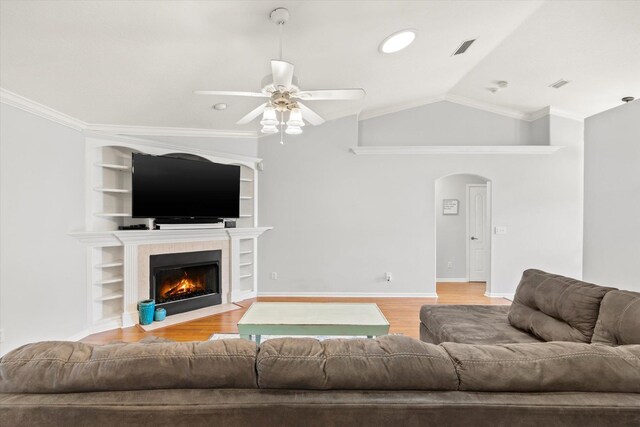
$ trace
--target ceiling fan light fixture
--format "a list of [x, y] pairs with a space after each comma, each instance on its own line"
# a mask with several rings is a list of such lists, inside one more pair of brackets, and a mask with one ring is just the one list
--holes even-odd
[[[264, 108], [262, 120], [260, 122], [261, 125], [265, 127], [275, 127], [279, 122], [277, 118], [275, 108], [268, 106]], [[265, 132], [263, 127], [263, 133], [268, 133], [270, 132]]]
[[382, 53], [394, 53], [406, 48], [415, 40], [416, 36], [416, 30], [412, 29], [405, 29], [392, 34], [383, 40], [379, 47], [379, 51]]
[[264, 125], [261, 130], [262, 133], [269, 134], [274, 134], [279, 132], [277, 127], [274, 125]]
[[303, 129], [302, 131], [301, 127], [297, 126], [288, 125], [285, 131], [286, 134], [293, 135], [298, 135], [303, 133]]
[[287, 125], [290, 126], [299, 127], [303, 127], [305, 124], [302, 117], [302, 113], [300, 109], [298, 108], [292, 108], [289, 115], [289, 120], [287, 121]]

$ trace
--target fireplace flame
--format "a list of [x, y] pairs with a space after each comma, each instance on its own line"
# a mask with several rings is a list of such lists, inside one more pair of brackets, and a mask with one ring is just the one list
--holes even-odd
[[199, 291], [205, 291], [205, 285], [198, 280], [195, 281], [191, 279], [185, 270], [183, 277], [179, 281], [172, 283], [168, 282], [164, 282], [160, 291], [160, 296], [163, 298], [172, 298], [184, 296]]

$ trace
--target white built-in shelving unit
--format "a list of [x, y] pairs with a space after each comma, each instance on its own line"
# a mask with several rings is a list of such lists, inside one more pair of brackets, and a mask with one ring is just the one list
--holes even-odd
[[[86, 212], [85, 217], [86, 229], [71, 234], [87, 245], [88, 316], [91, 320], [91, 333], [129, 325], [126, 314], [132, 310], [131, 292], [126, 289], [127, 281], [135, 280], [130, 274], [131, 266], [127, 267], [131, 254], [127, 255], [123, 238], [135, 235], [140, 241], [135, 244], [143, 244], [146, 236], [152, 241], [158, 241], [157, 236], [170, 234], [175, 241], [175, 233], [164, 233], [151, 230], [144, 232], [118, 232], [118, 226], [147, 222], [151, 224], [151, 219], [133, 219], [131, 209], [132, 153], [136, 152], [157, 155], [173, 154], [177, 153], [195, 155], [213, 162], [239, 165], [241, 169], [240, 196], [240, 216], [237, 220], [237, 229], [210, 233], [215, 238], [227, 238], [235, 241], [231, 246], [235, 252], [230, 258], [235, 263], [230, 272], [235, 288], [233, 295], [234, 301], [257, 296], [257, 238], [266, 228], [258, 229], [257, 208], [257, 164], [260, 159], [214, 153], [204, 150], [189, 149], [153, 141], [102, 134], [89, 134], [87, 138], [86, 157]], [[184, 233], [201, 242], [203, 232]]]

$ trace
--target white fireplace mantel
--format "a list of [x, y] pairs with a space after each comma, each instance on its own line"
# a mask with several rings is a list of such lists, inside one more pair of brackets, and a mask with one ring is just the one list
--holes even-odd
[[[150, 244], [154, 247], [165, 245], [197, 244], [207, 242], [221, 242], [228, 251], [224, 257], [228, 260], [225, 267], [229, 270], [224, 274], [229, 280], [224, 280], [222, 292], [223, 304], [228, 304], [257, 296], [256, 263], [255, 251], [250, 251], [252, 262], [242, 264], [242, 241], [253, 240], [273, 227], [252, 227], [245, 228], [202, 229], [190, 230], [153, 230], [87, 231], [68, 233], [90, 249], [96, 247], [123, 247], [123, 259], [120, 264], [123, 268], [123, 274], [118, 281], [123, 282], [122, 295], [122, 314], [114, 321], [105, 323], [92, 332], [119, 327], [128, 327], [137, 324], [137, 302], [150, 296], [141, 292], [148, 285], [141, 283], [140, 274], [144, 275], [144, 271], [139, 269], [138, 249]], [[252, 274], [242, 275], [241, 266], [251, 264]], [[251, 289], [242, 288], [241, 279], [252, 281]], [[93, 265], [88, 265], [88, 269], [94, 269]], [[109, 283], [108, 279], [102, 283]]]
[[148, 244], [159, 243], [203, 241], [233, 238], [256, 238], [273, 227], [254, 227], [250, 228], [199, 229], [193, 230], [137, 230], [115, 231], [85, 231], [68, 233], [70, 236], [74, 237], [82, 243], [88, 246], [119, 246]]

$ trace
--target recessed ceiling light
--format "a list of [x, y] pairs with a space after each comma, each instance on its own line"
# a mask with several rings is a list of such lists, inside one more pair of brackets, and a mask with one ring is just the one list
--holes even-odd
[[380, 52], [385, 53], [392, 53], [397, 52], [409, 46], [413, 42], [416, 37], [416, 30], [412, 29], [406, 29], [395, 33], [389, 36], [383, 40], [379, 47]]
[[227, 108], [227, 104], [225, 103], [218, 103], [214, 105], [213, 104], [212, 108], [219, 111], [224, 110]]

